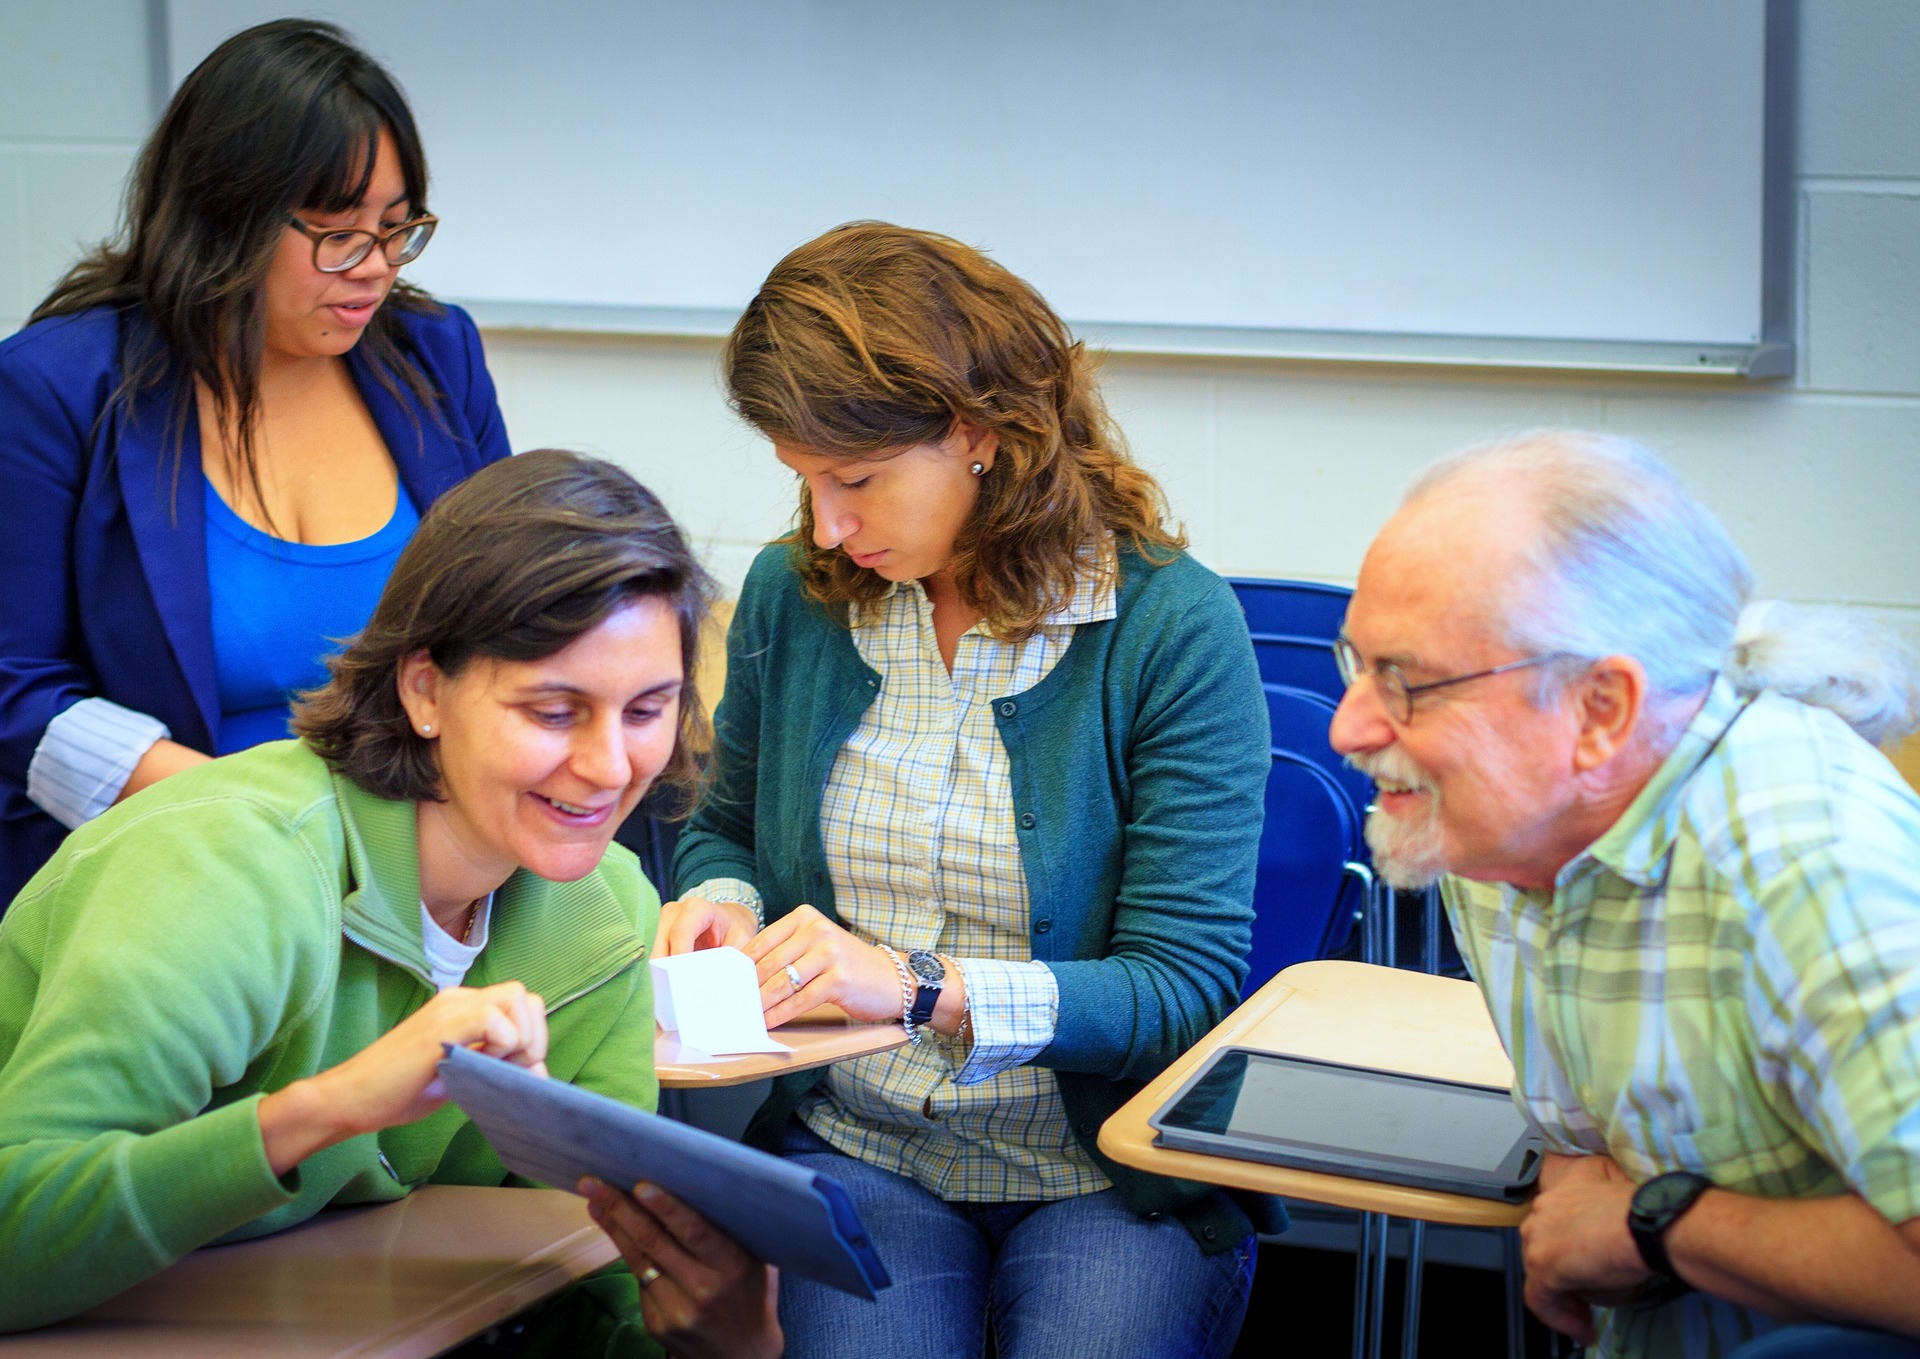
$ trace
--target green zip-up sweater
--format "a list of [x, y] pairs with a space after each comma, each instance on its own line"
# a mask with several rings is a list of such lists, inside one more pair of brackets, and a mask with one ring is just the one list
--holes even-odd
[[[333, 773], [304, 744], [284, 740], [190, 769], [127, 801], [70, 836], [0, 921], [0, 1332], [45, 1324], [94, 1306], [205, 1243], [258, 1236], [302, 1222], [326, 1205], [394, 1200], [425, 1183], [498, 1185], [515, 1182], [463, 1112], [450, 1104], [417, 1123], [360, 1136], [313, 1155], [283, 1178], [267, 1164], [255, 1106], [263, 1095], [341, 1063], [423, 1005], [433, 995], [421, 939], [415, 805], [381, 800]], [[497, 893], [488, 945], [467, 977], [474, 987], [518, 979], [544, 998], [549, 1011], [551, 1074], [641, 1107], [655, 1106], [652, 996], [644, 957], [657, 923], [658, 899], [630, 854], [616, 846], [590, 876], [562, 885], [519, 871]]]
[[[1055, 1070], [1073, 1133], [1136, 1213], [1178, 1213], [1205, 1250], [1223, 1250], [1245, 1239], [1250, 1218], [1227, 1194], [1118, 1166], [1097, 1149], [1098, 1128], [1122, 1103], [1221, 1020], [1237, 1001], [1251, 943], [1252, 897], [1270, 757], [1267, 712], [1245, 619], [1225, 581], [1182, 553], [1161, 566], [1122, 550], [1115, 619], [1081, 625], [1053, 670], [1030, 690], [993, 700], [995, 724], [1008, 753], [1019, 848], [1030, 890], [1030, 955], [1053, 970], [1060, 992], [1054, 1041], [1033, 1062]], [[846, 625], [806, 598], [786, 544], [763, 549], [750, 572], [728, 635], [728, 679], [716, 719], [715, 780], [677, 846], [673, 876], [683, 885], [726, 876], [754, 882], [772, 920], [804, 901], [837, 920], [820, 827], [821, 798], [838, 753], [877, 694], [881, 676], [863, 661]], [[747, 1137], [769, 1149], [804, 1094], [825, 1075], [818, 1070], [778, 1079]]]

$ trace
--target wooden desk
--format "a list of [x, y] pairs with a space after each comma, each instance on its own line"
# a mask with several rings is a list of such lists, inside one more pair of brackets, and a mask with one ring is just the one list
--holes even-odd
[[585, 1199], [554, 1190], [427, 1186], [392, 1204], [325, 1211], [301, 1226], [256, 1241], [198, 1250], [123, 1294], [63, 1324], [0, 1339], [2, 1359], [108, 1359], [128, 1355], [165, 1359], [420, 1359], [458, 1344], [617, 1258], [613, 1243], [588, 1218]]
[[1511, 1087], [1513, 1073], [1477, 986], [1469, 982], [1350, 962], [1317, 960], [1285, 969], [1109, 1119], [1098, 1134], [1099, 1149], [1118, 1162], [1160, 1174], [1423, 1221], [1498, 1227], [1517, 1225], [1526, 1206], [1158, 1147], [1147, 1121], [1218, 1048], [1232, 1045], [1493, 1086]]
[[833, 1007], [824, 1006], [770, 1032], [773, 1037], [793, 1049], [791, 1053], [755, 1053], [701, 1061], [682, 1061], [677, 1034], [656, 1029], [655, 1064], [662, 1090], [725, 1087], [804, 1070], [855, 1057], [890, 1051], [905, 1045], [908, 1039], [899, 1023], [869, 1024], [855, 1022]]

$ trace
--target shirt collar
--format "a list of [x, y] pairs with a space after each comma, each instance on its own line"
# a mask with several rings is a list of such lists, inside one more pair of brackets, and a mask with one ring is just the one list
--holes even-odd
[[1561, 885], [1571, 880], [1589, 858], [1640, 888], [1652, 888], [1664, 880], [1667, 860], [1677, 838], [1685, 810], [1686, 791], [1747, 703], [1724, 678], [1715, 678], [1705, 702], [1675, 746], [1625, 812], [1600, 838], [1561, 869], [1556, 882]]
[[[1073, 591], [1066, 603], [1043, 619], [1042, 626], [1070, 626], [1114, 619], [1117, 615], [1117, 562], [1110, 549], [1103, 558], [1090, 551], [1082, 553]], [[879, 624], [886, 616], [893, 600], [905, 587], [915, 597], [916, 608], [925, 596], [924, 588], [917, 579], [904, 582], [891, 582], [877, 599], [864, 607], [856, 601], [850, 608], [850, 624], [856, 628]]]

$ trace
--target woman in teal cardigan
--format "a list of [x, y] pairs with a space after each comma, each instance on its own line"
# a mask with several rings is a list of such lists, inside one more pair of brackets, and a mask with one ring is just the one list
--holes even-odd
[[[465, 1044], [642, 1107], [655, 1104], [652, 996], [645, 962], [658, 900], [630, 854], [608, 842], [655, 778], [689, 782], [688, 736], [704, 725], [690, 666], [708, 586], [660, 502], [613, 466], [548, 450], [490, 465], [436, 503], [405, 550], [367, 628], [296, 711], [300, 740], [273, 742], [180, 772], [116, 806], [69, 837], [0, 919], [0, 1291], [0, 1332], [47, 1324], [93, 1306], [208, 1242], [250, 1238], [298, 1224], [328, 1205], [390, 1201], [425, 1183], [496, 1185], [512, 1182], [492, 1148], [433, 1082], [443, 1043]], [[540, 1321], [556, 1352], [719, 1354], [778, 1354], [767, 1272], [671, 1200], [650, 1214], [628, 1195], [592, 1185], [592, 1207], [634, 1270], [590, 1282]]]
[[846, 1183], [897, 1283], [875, 1306], [851, 1306], [799, 1280], [785, 1281], [780, 1312], [791, 1355], [981, 1354], [990, 1321], [1000, 1355], [1225, 1355], [1243, 1316], [1255, 1249], [1249, 1217], [1223, 1193], [1131, 1172], [1098, 1153], [1098, 1127], [1131, 1094], [1228, 1013], [1244, 980], [1269, 741], [1259, 679], [1244, 621], [1225, 583], [1183, 553], [1152, 478], [1126, 458], [1101, 404], [1087, 357], [1034, 290], [975, 251], [940, 236], [869, 222], [831, 231], [778, 264], [732, 334], [724, 360], [733, 403], [802, 482], [799, 530], [755, 561], [732, 625], [712, 784], [679, 845], [662, 949], [735, 944], [757, 959], [769, 1024], [830, 1000], [862, 1019], [904, 1018], [917, 1041], [903, 1051], [780, 1080], [749, 1135]]

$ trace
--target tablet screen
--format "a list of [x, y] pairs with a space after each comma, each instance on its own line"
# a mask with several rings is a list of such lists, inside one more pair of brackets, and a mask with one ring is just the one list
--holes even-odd
[[1507, 1093], [1383, 1073], [1235, 1051], [1222, 1054], [1208, 1075], [1162, 1117], [1167, 1126], [1239, 1137], [1324, 1148], [1334, 1152], [1399, 1158], [1494, 1174], [1529, 1128]]

